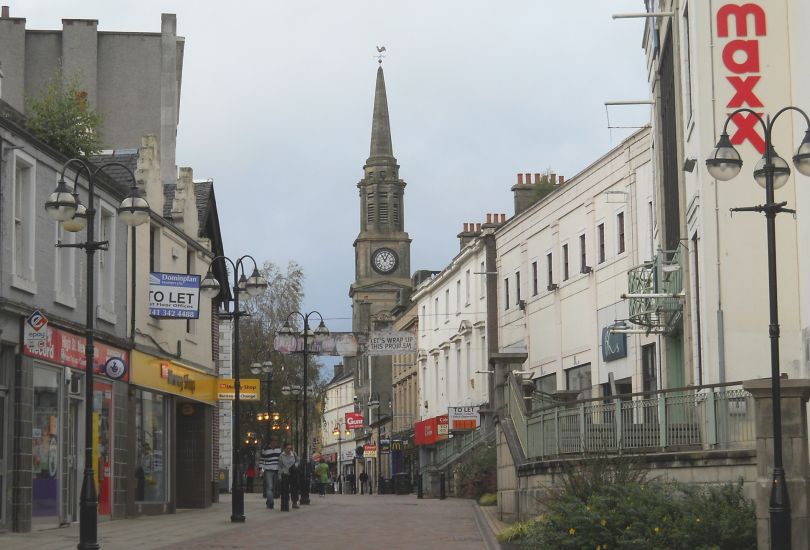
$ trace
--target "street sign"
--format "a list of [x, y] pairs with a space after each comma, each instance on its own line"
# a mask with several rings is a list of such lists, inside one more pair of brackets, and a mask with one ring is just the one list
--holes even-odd
[[[260, 400], [260, 379], [240, 379], [240, 400], [245, 400], [256, 401]], [[226, 378], [222, 378], [217, 381], [217, 400], [234, 400], [235, 394], [235, 384], [234, 379]]]
[[27, 347], [32, 348], [42, 347], [48, 338], [48, 333], [46, 329], [48, 322], [47, 317], [37, 309], [27, 317], [24, 326], [24, 343]]

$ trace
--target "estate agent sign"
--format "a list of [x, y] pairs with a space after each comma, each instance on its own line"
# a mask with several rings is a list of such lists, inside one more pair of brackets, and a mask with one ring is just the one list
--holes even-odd
[[149, 291], [149, 304], [150, 316], [158, 318], [172, 318], [195, 319], [199, 318], [199, 295], [200, 275], [153, 272], [149, 277], [150, 284]]

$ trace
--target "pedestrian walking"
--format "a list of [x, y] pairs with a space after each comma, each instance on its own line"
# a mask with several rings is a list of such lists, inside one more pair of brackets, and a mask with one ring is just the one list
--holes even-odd
[[266, 501], [266, 507], [270, 509], [274, 509], [274, 496], [275, 486], [277, 482], [279, 465], [279, 457], [282, 452], [278, 445], [278, 440], [272, 437], [265, 448], [261, 451], [260, 460], [260, 467], [263, 477], [263, 491]]
[[356, 477], [354, 473], [350, 472], [346, 477], [347, 483], [349, 484], [348, 491], [346, 491], [350, 494], [356, 494]]
[[279, 472], [281, 479], [281, 503], [280, 507], [281, 511], [289, 511], [290, 507], [290, 499], [292, 495], [292, 508], [299, 508], [298, 503], [298, 486], [297, 479], [299, 476], [298, 459], [297, 455], [293, 452], [290, 444], [285, 443], [284, 449], [279, 458]]
[[368, 489], [368, 474], [364, 471], [360, 473], [359, 477], [360, 485], [360, 494], [365, 494]]
[[315, 468], [315, 475], [318, 481], [318, 489], [320, 497], [325, 497], [326, 491], [327, 486], [330, 480], [329, 472], [329, 468], [324, 459], [322, 457], [318, 464]]
[[246, 479], [246, 491], [248, 494], [253, 493], [254, 487], [254, 482], [256, 475], [256, 469], [252, 461], [248, 466], [245, 473]]

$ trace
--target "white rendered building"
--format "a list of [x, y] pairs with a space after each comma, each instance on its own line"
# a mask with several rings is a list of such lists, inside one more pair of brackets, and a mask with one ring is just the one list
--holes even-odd
[[[547, 393], [563, 390], [577, 391], [581, 397], [601, 395], [593, 390], [601, 385], [603, 393], [653, 390], [659, 387], [654, 335], [612, 334], [609, 329], [620, 327], [629, 318], [628, 303], [621, 297], [628, 289], [628, 269], [653, 258], [657, 248], [652, 233], [653, 193], [649, 127], [638, 131], [571, 179], [559, 183], [553, 173], [546, 185], [553, 185], [556, 189], [518, 213], [496, 232], [497, 261], [499, 352], [527, 352], [528, 357], [523, 367], [537, 380], [539, 389]], [[521, 173], [514, 192], [525, 191], [532, 192], [537, 183], [524, 182]]]

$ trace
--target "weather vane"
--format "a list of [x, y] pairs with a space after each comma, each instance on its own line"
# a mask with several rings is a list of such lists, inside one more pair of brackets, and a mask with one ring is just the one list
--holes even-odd
[[385, 46], [378, 46], [376, 47], [378, 54], [374, 57], [377, 57], [379, 65], [380, 64], [381, 64], [384, 57], [383, 52], [387, 51]]

